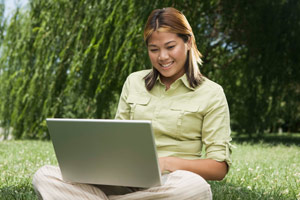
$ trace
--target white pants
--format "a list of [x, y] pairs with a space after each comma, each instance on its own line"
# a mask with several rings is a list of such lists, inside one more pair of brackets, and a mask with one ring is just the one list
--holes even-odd
[[194, 173], [188, 171], [180, 170], [167, 174], [163, 175], [164, 182], [162, 186], [154, 187], [146, 189], [141, 189], [128, 187], [96, 185], [72, 183], [63, 182], [60, 170], [58, 167], [47, 165], [39, 169], [35, 174], [33, 178], [33, 185], [39, 199], [50, 200], [77, 200], [81, 199], [88, 200], [135, 200], [139, 199], [146, 200], [152, 199], [159, 200], [205, 200], [212, 199], [212, 195], [210, 185], [200, 176]]

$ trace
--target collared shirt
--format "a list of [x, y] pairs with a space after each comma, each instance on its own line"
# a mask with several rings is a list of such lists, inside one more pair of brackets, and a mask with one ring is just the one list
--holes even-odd
[[[152, 125], [154, 132], [155, 140], [159, 157], [172, 156], [188, 159], [210, 158], [219, 161], [226, 161], [229, 165], [231, 164], [230, 153], [230, 144], [231, 138], [229, 110], [225, 95], [221, 86], [206, 78], [205, 77], [202, 84], [195, 88], [190, 87], [186, 75], [184, 75], [173, 83], [168, 90], [161, 82], [159, 77], [151, 91], [148, 91], [145, 86], [144, 78], [151, 70], [143, 70], [129, 75], [123, 87], [115, 119], [148, 120], [152, 121]], [[205, 155], [201, 156], [203, 143], [205, 147]]]

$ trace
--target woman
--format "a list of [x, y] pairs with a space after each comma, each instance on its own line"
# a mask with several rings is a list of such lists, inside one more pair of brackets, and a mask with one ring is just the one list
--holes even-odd
[[[153, 66], [151, 70], [146, 70], [133, 73], [128, 77], [123, 87], [116, 116], [116, 119], [127, 119], [152, 120], [161, 171], [164, 172], [163, 179], [165, 180], [162, 186], [144, 189], [110, 186], [99, 186], [83, 184], [70, 184], [63, 182], [58, 168], [51, 166], [42, 167], [34, 176], [33, 183], [37, 194], [45, 199], [171, 199], [212, 199], [210, 187], [206, 180], [222, 180], [227, 173], [230, 163], [230, 139], [229, 112], [227, 102], [222, 87], [201, 75], [198, 66], [201, 62], [200, 56], [191, 27], [183, 14], [174, 8], [156, 9], [150, 14], [144, 30], [144, 39], [146, 43], [150, 60]], [[202, 145], [205, 144], [205, 158], [201, 158]]]

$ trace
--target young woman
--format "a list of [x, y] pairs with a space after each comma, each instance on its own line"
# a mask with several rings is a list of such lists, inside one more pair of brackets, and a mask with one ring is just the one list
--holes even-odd
[[[201, 62], [200, 53], [197, 48], [193, 32], [184, 14], [173, 8], [156, 9], [150, 14], [144, 30], [144, 36], [152, 66], [152, 70], [145, 70], [133, 73], [128, 77], [123, 87], [116, 116], [117, 119], [152, 120], [161, 171], [164, 172], [163, 179], [165, 180], [162, 186], [145, 189], [141, 189], [125, 187], [90, 185], [86, 184], [72, 184], [63, 182], [59, 168], [51, 166], [44, 166], [36, 172], [33, 181], [34, 187], [39, 197], [45, 199], [122, 199], [126, 200], [141, 199], [190, 199], [212, 199], [210, 187], [206, 180], [222, 180], [225, 176], [231, 163], [230, 156], [230, 130], [228, 105], [222, 87], [201, 75], [198, 66]], [[205, 158], [202, 158], [201, 154], [203, 145], [205, 146]]]

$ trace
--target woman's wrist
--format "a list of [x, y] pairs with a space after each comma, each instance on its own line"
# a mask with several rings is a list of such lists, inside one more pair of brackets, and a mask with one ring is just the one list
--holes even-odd
[[180, 168], [178, 166], [180, 163], [180, 158], [174, 157], [165, 157], [164, 160], [164, 167], [165, 171], [173, 172], [174, 171]]

